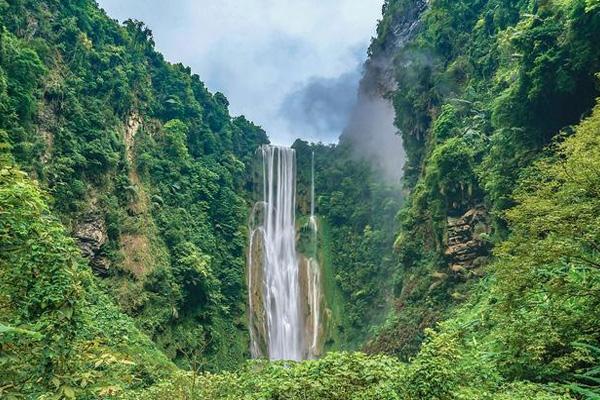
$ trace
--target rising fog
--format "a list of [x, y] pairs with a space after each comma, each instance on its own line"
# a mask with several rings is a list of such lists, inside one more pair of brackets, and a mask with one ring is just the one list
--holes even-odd
[[402, 176], [405, 159], [405, 154], [401, 137], [397, 133], [397, 129], [394, 125], [395, 114], [391, 102], [376, 92], [370, 91], [361, 85], [356, 103], [349, 117], [348, 123], [341, 137], [341, 142], [352, 144], [354, 156], [358, 158], [363, 158], [370, 161], [372, 165], [381, 170], [383, 178], [390, 183], [399, 183]]
[[355, 157], [365, 159], [381, 171], [383, 178], [390, 183], [399, 183], [402, 177], [405, 160], [405, 154], [402, 141], [394, 124], [395, 114], [391, 101], [384, 96], [395, 87], [393, 77], [388, 73], [390, 69], [388, 60], [383, 58], [368, 61], [365, 65], [364, 74], [359, 86], [355, 104], [348, 118], [346, 126], [340, 138], [340, 142], [350, 144]]

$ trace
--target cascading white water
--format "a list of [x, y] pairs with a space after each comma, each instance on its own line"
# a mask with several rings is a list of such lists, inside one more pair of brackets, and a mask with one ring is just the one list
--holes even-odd
[[311, 162], [311, 214], [309, 220], [309, 224], [312, 231], [313, 238], [312, 239], [313, 243], [312, 256], [307, 261], [306, 269], [307, 277], [307, 301], [309, 308], [311, 320], [310, 329], [311, 327], [311, 341], [309, 349], [309, 355], [314, 356], [319, 354], [319, 339], [321, 323], [320, 324], [321, 312], [321, 275], [320, 266], [317, 260], [317, 238], [318, 228], [317, 219], [315, 213], [315, 155], [313, 151]]
[[[313, 152], [311, 165], [310, 212], [308, 224], [302, 227], [296, 227], [296, 153], [292, 149], [274, 146], [263, 146], [259, 150], [262, 184], [262, 199], [254, 205], [249, 223], [250, 232], [248, 258], [249, 320], [252, 357], [257, 358], [267, 357], [273, 360], [297, 360], [319, 357], [322, 353], [324, 329], [323, 316], [325, 312], [321, 278], [321, 268], [318, 261], [318, 222], [315, 212], [315, 165]], [[302, 245], [303, 253], [297, 252], [297, 245]]]
[[[273, 360], [300, 360], [304, 357], [303, 344], [303, 320], [301, 316], [301, 294], [299, 280], [299, 260], [296, 250], [296, 231], [295, 222], [296, 200], [296, 158], [294, 149], [275, 146], [263, 146], [260, 150], [262, 155], [263, 181], [263, 218], [262, 225], [253, 229], [251, 235], [249, 268], [257, 268], [252, 257], [255, 247], [256, 234], [262, 236], [262, 265], [261, 278], [263, 290], [261, 296], [266, 338], [266, 345], [269, 358]], [[256, 290], [251, 286], [256, 283], [255, 274], [251, 269], [249, 282], [251, 315], [255, 313], [256, 306], [253, 294]], [[260, 353], [259, 345], [253, 336], [252, 352], [255, 356]], [[251, 335], [256, 336], [252, 331], [252, 320], [251, 323]]]
[[315, 155], [312, 151], [311, 168], [311, 208], [310, 221], [311, 227], [316, 233], [318, 228], [317, 225], [315, 213]]
[[319, 345], [320, 330], [321, 324], [320, 325], [321, 311], [320, 307], [321, 301], [321, 281], [320, 266], [317, 260], [313, 258], [308, 258], [306, 267], [307, 291], [307, 301], [310, 311], [310, 343], [308, 349], [308, 354], [311, 359], [318, 356], [320, 352]]

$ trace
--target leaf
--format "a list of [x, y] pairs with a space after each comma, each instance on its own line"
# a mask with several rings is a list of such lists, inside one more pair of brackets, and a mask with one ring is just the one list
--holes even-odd
[[68, 306], [63, 307], [62, 312], [65, 317], [70, 320], [73, 316], [73, 308], [74, 307], [66, 305]]
[[66, 398], [71, 399], [75, 399], [76, 397], [74, 389], [69, 386], [64, 386], [62, 389], [63, 394]]
[[15, 334], [29, 336], [37, 340], [41, 340], [44, 336], [38, 332], [31, 331], [17, 328], [14, 328], [0, 323], [0, 334], [5, 333], [13, 333]]
[[51, 382], [56, 388], [60, 387], [61, 382], [60, 381], [57, 377], [53, 377], [55, 378], [52, 378]]

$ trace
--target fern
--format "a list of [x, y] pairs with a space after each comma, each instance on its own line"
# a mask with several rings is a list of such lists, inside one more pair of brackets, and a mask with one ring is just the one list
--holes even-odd
[[574, 346], [588, 351], [594, 358], [594, 362], [595, 366], [589, 368], [583, 372], [579, 373], [573, 375], [575, 382], [570, 382], [567, 386], [571, 391], [587, 400], [600, 400], [600, 348], [590, 344], [584, 343], [575, 343]]

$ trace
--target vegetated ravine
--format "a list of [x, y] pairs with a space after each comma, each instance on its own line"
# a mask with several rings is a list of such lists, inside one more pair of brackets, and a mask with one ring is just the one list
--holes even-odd
[[354, 111], [338, 145], [311, 144], [298, 139], [290, 149], [270, 145], [266, 132], [245, 118], [230, 116], [225, 95], [210, 92], [189, 67], [168, 62], [155, 49], [153, 33], [138, 21], [115, 22], [91, 0], [0, 0], [0, 397], [10, 399], [449, 399], [599, 399], [600, 307], [600, 109], [596, 102], [600, 92], [600, 3], [596, 0], [386, 0], [370, 50]]

